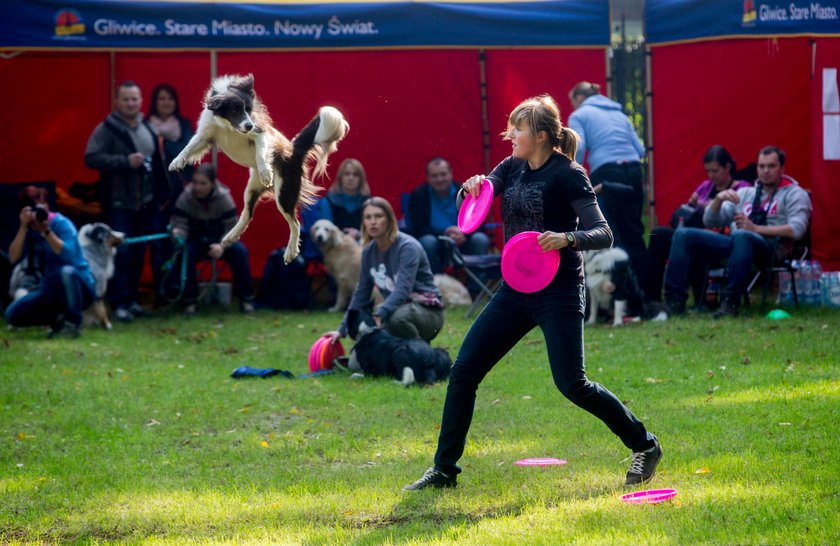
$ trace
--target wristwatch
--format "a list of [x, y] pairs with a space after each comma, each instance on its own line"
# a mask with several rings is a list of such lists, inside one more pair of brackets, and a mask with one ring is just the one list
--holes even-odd
[[565, 232], [565, 237], [568, 243], [568, 247], [572, 248], [575, 246], [576, 240], [575, 235], [571, 232]]

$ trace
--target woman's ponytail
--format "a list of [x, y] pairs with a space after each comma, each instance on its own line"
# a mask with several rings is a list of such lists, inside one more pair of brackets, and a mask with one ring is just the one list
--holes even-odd
[[580, 140], [579, 135], [572, 129], [566, 126], [563, 126], [560, 131], [560, 139], [558, 150], [570, 160], [574, 162]]

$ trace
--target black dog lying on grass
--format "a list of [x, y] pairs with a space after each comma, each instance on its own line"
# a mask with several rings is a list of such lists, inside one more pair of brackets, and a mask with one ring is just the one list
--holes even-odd
[[409, 386], [415, 383], [430, 384], [448, 378], [452, 364], [452, 359], [444, 348], [432, 348], [428, 342], [420, 339], [403, 339], [392, 335], [383, 328], [377, 327], [371, 313], [354, 310], [349, 310], [347, 319], [348, 333], [356, 342], [351, 352], [348, 367], [354, 371], [362, 371], [365, 375], [394, 377], [401, 385]]

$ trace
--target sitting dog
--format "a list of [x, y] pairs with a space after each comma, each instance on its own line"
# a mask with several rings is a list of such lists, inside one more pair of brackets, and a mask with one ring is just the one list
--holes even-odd
[[445, 379], [449, 376], [452, 360], [444, 348], [432, 348], [425, 340], [399, 338], [389, 333], [383, 328], [377, 327], [371, 313], [350, 310], [347, 317], [348, 333], [356, 342], [351, 352], [348, 367], [352, 370], [361, 370], [365, 375], [394, 377], [402, 386], [409, 386], [415, 383], [430, 384]]
[[300, 225], [297, 215], [298, 206], [315, 203], [318, 189], [310, 180], [308, 171], [311, 161], [315, 161], [313, 176], [324, 175], [328, 158], [349, 130], [349, 125], [339, 110], [329, 106], [321, 107], [317, 115], [290, 141], [280, 132], [273, 127], [268, 111], [255, 94], [253, 74], [246, 76], [224, 76], [214, 80], [207, 92], [195, 134], [184, 149], [170, 164], [169, 171], [179, 170], [191, 163], [198, 163], [214, 143], [233, 161], [250, 169], [250, 176], [244, 194], [244, 207], [237, 224], [222, 238], [222, 244], [229, 245], [239, 239], [251, 220], [257, 203], [265, 192], [273, 192], [277, 208], [290, 226], [290, 236], [284, 255], [285, 264], [289, 263], [299, 254]]
[[472, 303], [472, 299], [468, 290], [460, 281], [453, 277], [445, 274], [436, 274], [434, 277], [434, 282], [441, 294], [444, 306], [455, 305], [468, 305]]
[[37, 287], [42, 276], [40, 269], [28, 259], [19, 262], [14, 268], [11, 275], [9, 285], [9, 296], [15, 301], [25, 296]]
[[78, 239], [83, 253], [89, 265], [95, 281], [95, 299], [90, 309], [92, 317], [86, 313], [85, 323], [98, 324], [108, 330], [112, 330], [112, 325], [109, 319], [104, 300], [108, 282], [114, 275], [114, 258], [117, 251], [116, 247], [124, 241], [125, 235], [120, 232], [113, 231], [107, 224], [101, 223], [83, 225], [78, 232]]
[[587, 288], [589, 309], [588, 324], [595, 324], [600, 310], [613, 312], [613, 326], [623, 325], [626, 316], [639, 317], [643, 312], [643, 293], [634, 274], [630, 268], [629, 255], [622, 249], [617, 247], [583, 252], [585, 267], [585, 283]]
[[336, 281], [337, 293], [335, 305], [329, 308], [329, 311], [344, 311], [347, 306], [358, 282], [359, 278], [362, 247], [352, 236], [345, 233], [328, 220], [322, 219], [314, 223], [310, 230], [310, 235], [322, 254], [326, 271]]

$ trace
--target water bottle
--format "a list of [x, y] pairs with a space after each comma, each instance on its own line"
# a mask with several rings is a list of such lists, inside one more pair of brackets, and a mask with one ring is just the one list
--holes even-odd
[[824, 297], [824, 304], [836, 309], [840, 308], [840, 272], [830, 272], [825, 274], [826, 282], [827, 299]]
[[783, 271], [779, 273], [779, 292], [778, 303], [782, 305], [790, 305], [793, 301], [791, 285], [791, 274], [787, 271]]
[[822, 300], [821, 293], [821, 287], [823, 271], [820, 262], [815, 259], [812, 264], [813, 290], [812, 300], [811, 303], [816, 306], [820, 305]]
[[812, 288], [812, 271], [810, 261], [804, 260], [800, 262], [798, 274], [799, 280], [797, 284], [798, 290], [799, 302], [805, 304], [810, 304], [813, 291]]

